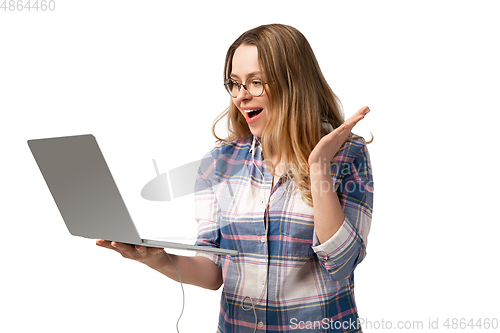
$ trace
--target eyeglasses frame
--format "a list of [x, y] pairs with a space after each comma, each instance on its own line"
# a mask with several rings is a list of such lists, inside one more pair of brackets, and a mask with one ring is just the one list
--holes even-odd
[[[237, 98], [237, 95], [235, 96], [232, 95], [227, 86], [230, 80], [231, 81], [235, 84], [236, 84], [238, 88], [238, 92], [241, 91], [241, 87], [243, 87], [251, 96], [255, 97], [259, 97], [263, 95], [265, 91], [264, 85], [268, 84], [268, 82], [262, 82], [264, 81], [260, 78], [256, 76], [251, 76], [250, 78], [249, 76], [245, 82], [245, 84], [236, 82], [234, 79], [230, 78], [226, 79], [225, 83], [224, 84], [226, 90], [230, 95], [233, 98]], [[258, 95], [254, 95], [248, 90], [247, 86], [247, 82], [253, 78], [257, 78], [263, 85], [262, 92]]]

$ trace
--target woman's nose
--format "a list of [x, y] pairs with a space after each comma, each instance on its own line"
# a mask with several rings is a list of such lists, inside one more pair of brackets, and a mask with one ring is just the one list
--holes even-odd
[[249, 93], [245, 87], [241, 86], [241, 87], [237, 94], [236, 99], [241, 101], [250, 99], [253, 97]]

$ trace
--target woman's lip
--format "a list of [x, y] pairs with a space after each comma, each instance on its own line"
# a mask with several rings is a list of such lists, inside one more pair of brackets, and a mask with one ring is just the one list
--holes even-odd
[[[251, 118], [249, 116], [249, 112], [245, 112], [245, 117], [248, 124], [251, 124], [255, 122], [260, 116], [264, 111], [263, 109], [260, 113]], [[247, 110], [256, 110], [254, 109], [244, 109], [244, 111]]]

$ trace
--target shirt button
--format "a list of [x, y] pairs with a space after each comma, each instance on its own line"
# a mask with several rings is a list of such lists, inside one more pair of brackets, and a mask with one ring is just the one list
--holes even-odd
[[260, 280], [260, 282], [263, 286], [264, 284], [265, 286], [266, 280], [263, 276]]
[[264, 324], [263, 323], [261, 320], [258, 324], [258, 327], [261, 328], [262, 328]]
[[266, 240], [265, 236], [262, 236], [260, 240], [261, 240], [262, 243], [265, 243], [266, 241]]

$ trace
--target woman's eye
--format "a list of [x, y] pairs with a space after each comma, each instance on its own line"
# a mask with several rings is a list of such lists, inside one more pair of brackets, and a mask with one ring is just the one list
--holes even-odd
[[262, 84], [262, 82], [258, 81], [253, 81], [252, 84], [253, 85], [257, 87], [260, 87]]

